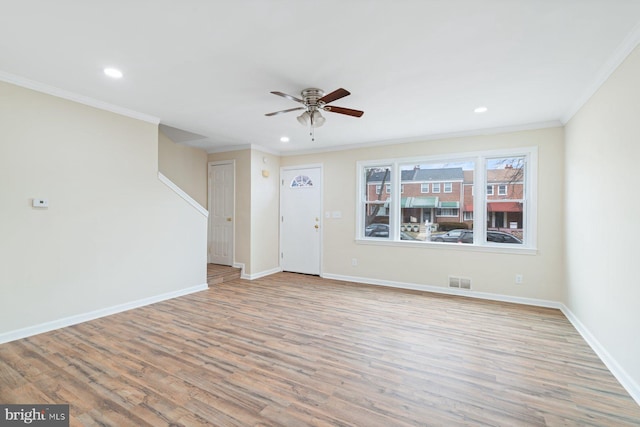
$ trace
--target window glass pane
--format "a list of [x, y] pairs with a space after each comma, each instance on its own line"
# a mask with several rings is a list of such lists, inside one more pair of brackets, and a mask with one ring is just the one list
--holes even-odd
[[[364, 177], [363, 200], [364, 206], [363, 213], [364, 217], [362, 222], [364, 229], [361, 234], [365, 237], [380, 238], [390, 239], [389, 226], [389, 217], [391, 210], [391, 193], [393, 185], [390, 166], [375, 166], [363, 168]], [[386, 191], [381, 191], [383, 187]]]
[[487, 189], [497, 187], [497, 193], [487, 191], [486, 202], [487, 209], [486, 224], [487, 241], [492, 243], [509, 244], [523, 244], [525, 189], [525, 157], [521, 156], [490, 159], [486, 162], [486, 171]]
[[[401, 240], [437, 241], [433, 237], [448, 231], [473, 227], [473, 220], [463, 220], [463, 212], [468, 209], [466, 216], [473, 215], [473, 199], [471, 195], [471, 190], [473, 183], [474, 162], [458, 161], [454, 162], [421, 162], [417, 164], [408, 164], [400, 165], [400, 172], [402, 184], [404, 188], [400, 201], [400, 222]], [[469, 204], [465, 205], [467, 191], [469, 199]], [[455, 236], [460, 236], [459, 230]]]
[[310, 187], [314, 186], [312, 181], [308, 176], [304, 175], [299, 175], [292, 179], [290, 186], [292, 188], [299, 188]]

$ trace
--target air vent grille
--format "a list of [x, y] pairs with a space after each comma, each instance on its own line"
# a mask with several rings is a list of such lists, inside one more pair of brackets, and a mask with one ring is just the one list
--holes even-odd
[[450, 289], [451, 288], [453, 288], [469, 290], [471, 289], [471, 278], [466, 277], [454, 276], [449, 276], [449, 281], [448, 281]]

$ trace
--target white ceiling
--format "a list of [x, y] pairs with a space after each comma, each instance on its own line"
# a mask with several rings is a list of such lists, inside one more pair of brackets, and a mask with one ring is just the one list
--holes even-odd
[[[494, 129], [542, 126], [566, 121], [640, 39], [640, 0], [326, 0], [318, 1], [296, 0], [113, 0], [107, 3], [82, 0], [0, 0], [0, 78], [77, 96], [158, 118], [175, 138], [211, 151], [254, 144], [277, 153], [312, 151], [394, 140], [408, 140]], [[325, 112], [326, 125], [316, 130], [316, 142], [311, 142], [307, 129], [296, 122], [296, 112], [266, 118], [265, 113], [297, 107], [296, 103], [269, 93], [277, 90], [296, 96], [306, 87], [317, 87], [329, 92], [343, 86], [352, 94], [331, 104], [366, 111], [362, 119]], [[107, 66], [119, 67], [125, 74], [121, 80], [108, 79], [101, 71]], [[473, 108], [485, 104], [490, 110], [484, 114], [473, 114]], [[284, 134], [292, 139], [287, 144], [279, 141]]]

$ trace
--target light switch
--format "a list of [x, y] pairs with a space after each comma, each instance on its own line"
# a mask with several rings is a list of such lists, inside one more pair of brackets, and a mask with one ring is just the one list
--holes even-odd
[[332, 218], [341, 218], [342, 216], [342, 215], [341, 211], [333, 211], [332, 214]]

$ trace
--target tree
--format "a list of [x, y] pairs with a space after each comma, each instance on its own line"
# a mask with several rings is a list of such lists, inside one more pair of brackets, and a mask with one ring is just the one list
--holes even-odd
[[[369, 184], [375, 176], [377, 174], [383, 174], [381, 182], [381, 188], [377, 195], [377, 201], [382, 201], [382, 194], [385, 187], [386, 183], [389, 179], [390, 173], [390, 168], [369, 168], [366, 173], [366, 182], [365, 186], [367, 193], [367, 201], [369, 201], [368, 192]], [[371, 212], [368, 208], [366, 211], [366, 215], [365, 226], [372, 224], [378, 214], [380, 209], [383, 205], [381, 204], [376, 204], [372, 206]]]

